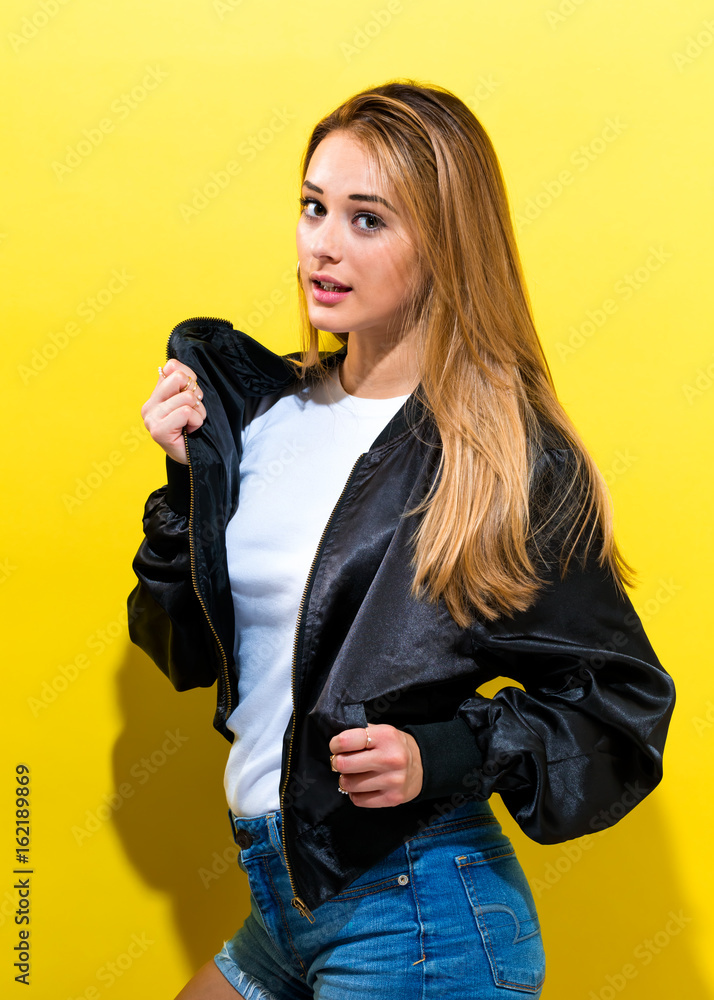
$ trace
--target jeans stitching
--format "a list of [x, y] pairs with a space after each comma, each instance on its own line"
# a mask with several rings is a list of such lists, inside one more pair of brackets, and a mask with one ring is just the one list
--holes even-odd
[[372, 883], [367, 886], [353, 890], [347, 889], [336, 896], [331, 898], [326, 902], [340, 902], [344, 900], [359, 898], [370, 895], [377, 894], [392, 888], [401, 887], [397, 879], [401, 876], [395, 875], [388, 879], [376, 883]]
[[412, 837], [408, 838], [407, 843], [421, 839], [437, 836], [473, 827], [480, 827], [490, 825], [498, 825], [498, 821], [494, 818], [485, 818], [483, 819], [452, 821], [445, 824], [439, 825], [431, 829], [429, 827]]
[[275, 887], [268, 861], [264, 859], [263, 864], [272, 888], [273, 894], [279, 905], [282, 923], [287, 935], [291, 949], [300, 966], [301, 971], [300, 975], [304, 980], [306, 977], [306, 971], [305, 966], [295, 946], [286, 917], [285, 911], [282, 900]]
[[[476, 917], [477, 926], [485, 933], [484, 942], [490, 957], [489, 959], [494, 979], [497, 985], [505, 985], [500, 979], [496, 971], [495, 957], [492, 945], [487, 923], [478, 921], [478, 917]], [[481, 906], [477, 890], [472, 877], [472, 873], [469, 869], [467, 873], [477, 904], [477, 909], [480, 910]]]
[[[542, 987], [544, 979], [534, 987], [528, 984], [518, 983], [500, 978], [496, 970], [497, 966], [488, 928], [488, 921], [479, 921], [476, 916], [477, 926], [482, 929], [485, 936], [485, 944], [490, 956], [490, 962], [495, 985], [535, 993]], [[478, 910], [482, 908], [471, 870], [466, 873], [472, 887]], [[490, 860], [496, 860], [501, 857], [515, 855], [514, 850], [505, 855], [500, 855]], [[458, 867], [468, 869], [469, 863]]]
[[[419, 942], [421, 954], [421, 959], [412, 965], [424, 963], [426, 959], [424, 944], [425, 944], [425, 933], [415, 879], [413, 862], [409, 850], [409, 846], [407, 842], [406, 847], [410, 873], [410, 882], [417, 912], [417, 917], [419, 925]], [[425, 972], [423, 967], [422, 972], [422, 995], [423, 995], [425, 979]]]
[[276, 833], [277, 835], [277, 824], [274, 818], [275, 814], [270, 814], [273, 819], [273, 823], [268, 820], [268, 833], [271, 844], [279, 856], [283, 855], [282, 854], [282, 845], [276, 845], [276, 844], [273, 838], [273, 826], [275, 826]]
[[[487, 864], [491, 861], [497, 860], [515, 855], [515, 851], [512, 846], [496, 854], [491, 854], [476, 861], [464, 861], [460, 863], [462, 859], [470, 856], [468, 855], [459, 856], [456, 860], [459, 868], [464, 868], [473, 865]], [[477, 853], [486, 853], [484, 852], [474, 852]]]

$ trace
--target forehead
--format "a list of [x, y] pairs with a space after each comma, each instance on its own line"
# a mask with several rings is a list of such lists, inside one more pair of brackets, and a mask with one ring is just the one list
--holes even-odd
[[348, 189], [355, 191], [384, 194], [386, 185], [375, 159], [354, 136], [342, 129], [330, 133], [320, 142], [313, 153], [307, 166], [306, 179], [324, 189], [328, 184], [334, 189]]

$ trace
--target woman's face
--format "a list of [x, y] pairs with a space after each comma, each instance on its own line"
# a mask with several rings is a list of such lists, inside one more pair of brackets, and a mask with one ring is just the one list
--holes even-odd
[[370, 177], [368, 158], [360, 144], [345, 131], [334, 131], [320, 142], [310, 159], [302, 192], [302, 211], [297, 227], [297, 243], [301, 280], [307, 299], [310, 322], [322, 331], [358, 333], [378, 338], [399, 333], [401, 313], [408, 300], [406, 293], [415, 266], [416, 254], [404, 217], [392, 192], [383, 190]]

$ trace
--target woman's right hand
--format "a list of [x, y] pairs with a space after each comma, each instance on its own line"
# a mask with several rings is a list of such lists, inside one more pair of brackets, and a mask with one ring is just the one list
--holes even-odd
[[153, 392], [141, 409], [141, 414], [145, 425], [151, 436], [174, 461], [184, 465], [188, 464], [183, 434], [184, 428], [190, 433], [198, 429], [205, 421], [206, 411], [202, 402], [203, 392], [197, 384], [196, 375], [191, 369], [174, 359], [170, 359], [163, 368]]

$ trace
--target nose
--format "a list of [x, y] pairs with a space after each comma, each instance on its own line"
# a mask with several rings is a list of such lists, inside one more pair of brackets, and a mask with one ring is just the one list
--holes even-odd
[[308, 244], [311, 254], [316, 260], [337, 262], [341, 260], [343, 252], [342, 237], [339, 217], [331, 212], [315, 226]]

